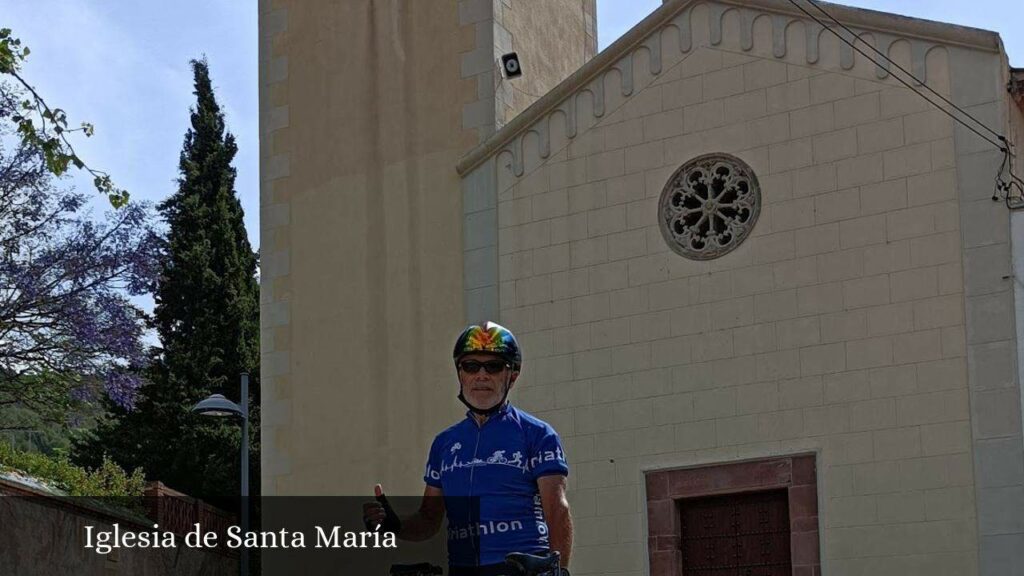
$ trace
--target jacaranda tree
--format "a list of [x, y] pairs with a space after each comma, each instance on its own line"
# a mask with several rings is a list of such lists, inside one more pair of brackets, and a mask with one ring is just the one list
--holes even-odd
[[68, 412], [76, 403], [98, 399], [103, 392], [113, 403], [129, 409], [133, 406], [140, 383], [136, 370], [146, 363], [144, 342], [145, 316], [130, 300], [130, 296], [149, 292], [158, 271], [158, 238], [151, 226], [150, 212], [145, 205], [129, 203], [101, 218], [93, 218], [86, 208], [87, 196], [68, 190], [54, 175], [45, 149], [37, 139], [16, 138], [25, 95], [20, 87], [0, 81], [0, 429], [31, 429], [46, 425], [66, 425]]
[[[0, 28], [0, 81], [8, 81], [18, 88], [17, 106], [11, 109], [6, 119], [16, 126], [16, 132], [22, 143], [40, 152], [47, 171], [56, 176], [62, 176], [71, 166], [89, 173], [93, 179], [93, 184], [97, 191], [107, 196], [112, 206], [120, 207], [128, 203], [129, 193], [115, 186], [109, 174], [87, 164], [76, 152], [69, 136], [77, 132], [89, 138], [94, 132], [94, 127], [89, 122], [83, 122], [77, 127], [71, 126], [64, 110], [49, 105], [21, 74], [21, 67], [30, 54], [30, 49], [13, 36], [11, 28]], [[7, 91], [8, 96], [15, 92]]]

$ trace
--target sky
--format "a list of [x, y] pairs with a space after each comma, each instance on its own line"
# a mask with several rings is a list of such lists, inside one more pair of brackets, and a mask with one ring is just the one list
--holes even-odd
[[[95, 136], [76, 140], [76, 149], [90, 166], [109, 172], [117, 185], [128, 190], [135, 200], [158, 202], [174, 192], [178, 157], [188, 123], [189, 108], [194, 101], [189, 59], [207, 57], [213, 83], [229, 128], [238, 140], [236, 188], [246, 214], [245, 221], [253, 247], [259, 246], [257, 4], [254, 0], [176, 0], [172, 2], [128, 0], [1, 0], [0, 27], [10, 27], [32, 52], [21, 73], [52, 105], [66, 109], [71, 126], [87, 120], [96, 126]], [[1013, 65], [1024, 66], [1024, 0], [846, 0], [849, 5], [1000, 31]], [[598, 0], [598, 47], [604, 48], [661, 5], [661, 0]], [[92, 191], [90, 179], [80, 176], [71, 180], [80, 191]], [[98, 198], [94, 205], [97, 213], [110, 207]]]

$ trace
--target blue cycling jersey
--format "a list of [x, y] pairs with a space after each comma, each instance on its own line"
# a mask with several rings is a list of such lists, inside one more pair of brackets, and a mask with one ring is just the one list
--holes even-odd
[[441, 432], [432, 444], [424, 478], [427, 484], [441, 489], [445, 498], [449, 563], [454, 566], [472, 566], [501, 563], [509, 552], [542, 553], [549, 549], [548, 527], [545, 522], [536, 479], [546, 475], [568, 475], [568, 468], [558, 435], [550, 425], [523, 411], [507, 404], [479, 427], [468, 411], [467, 418]]

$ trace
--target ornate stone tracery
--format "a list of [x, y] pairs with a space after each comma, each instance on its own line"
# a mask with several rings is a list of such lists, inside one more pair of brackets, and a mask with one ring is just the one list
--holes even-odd
[[738, 247], [751, 232], [760, 214], [761, 202], [760, 186], [752, 169], [741, 160], [731, 155], [718, 153], [700, 156], [685, 163], [671, 176], [660, 197], [658, 219], [663, 238], [675, 252], [687, 258], [698, 260], [708, 260], [720, 257]]

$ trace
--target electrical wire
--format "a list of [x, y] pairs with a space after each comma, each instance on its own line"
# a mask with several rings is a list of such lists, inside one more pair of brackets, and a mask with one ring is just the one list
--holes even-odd
[[[527, 96], [531, 97], [535, 99], [539, 99], [543, 97], [542, 95], [533, 94], [516, 86], [510, 79], [507, 85], [515, 91]], [[497, 84], [495, 86], [495, 95], [499, 91], [507, 79], [499, 73]]]
[[533, 94], [514, 85], [513, 83], [508, 84], [515, 90], [520, 93], [538, 99], [542, 97], [542, 95]]
[[[1004, 152], [1008, 151], [1008, 147], [1001, 145], [968, 124], [945, 108], [940, 106], [901, 77], [895, 74], [890, 74], [897, 80], [951, 118], [987, 142]], [[816, 16], [808, 11], [795, 0], [789, 0], [790, 3], [846, 44], [880, 68], [882, 67], [881, 63], [859, 48], [855, 43], [850, 41]], [[985, 127], [989, 131], [995, 133], [1001, 141], [1006, 142], [1006, 138]], [[960, 108], [953, 105], [955, 109], [964, 113]], [[808, 0], [812, 5], [814, 0]], [[857, 38], [856, 33], [853, 38]]]
[[[1024, 207], [1024, 181], [1014, 173], [1013, 161], [1014, 156], [1011, 152], [1007, 152], [1006, 157], [1008, 161], [1008, 169], [1007, 173], [1011, 180], [1005, 183], [1007, 203], [1008, 207], [1015, 208], [1019, 208]], [[1014, 206], [1009, 206], [1009, 199], [1013, 193], [1015, 187], [1016, 191]]]
[[[998, 201], [1000, 192], [1003, 192], [1003, 200], [1009, 209], [1024, 208], [1024, 181], [1014, 173], [1013, 161], [1015, 157], [1013, 146], [1005, 136], [997, 132], [941, 94], [872, 45], [862, 40], [865, 45], [891, 65], [926, 89], [950, 107], [969, 119], [1002, 142], [1002, 145], [990, 139], [921, 92], [898, 75], [890, 71], [890, 75], [946, 115], [998, 149], [1003, 153], [1003, 160], [995, 178], [995, 189], [992, 200]], [[879, 62], [856, 46], [855, 42], [861, 38], [858, 34], [834, 17], [814, 0], [805, 0], [812, 6], [853, 38], [852, 42], [837, 32], [828, 25], [802, 7], [796, 0], [788, 0], [798, 9], [877, 66], [882, 67]], [[1008, 180], [1004, 179], [1004, 173], [1008, 176]]]
[[[874, 46], [866, 42], [863, 42], [867, 47], [936, 96], [944, 102], [962, 114], [969, 118], [994, 136], [1005, 142], [1005, 137], [997, 132], [993, 130], [975, 117], [955, 104], [944, 96], [933, 89], [923, 81], [919, 79], [912, 73], [890, 58]], [[860, 36], [833, 16], [823, 8], [814, 0], [807, 0], [807, 2], [856, 39]]]
[[[998, 201], [1001, 192], [1003, 194], [1003, 199], [1005, 204], [1008, 209], [1015, 209], [1024, 208], [1024, 182], [1013, 171], [1013, 160], [1012, 145], [1008, 144], [1008, 148], [1004, 151], [1001, 163], [994, 180], [994, 190], [992, 198], [993, 201]], [[1006, 181], [1003, 177], [1004, 172], [1008, 175], [1010, 179]]]
[[1006, 170], [1008, 165], [1012, 166], [1011, 155], [1007, 149], [1003, 154], [1003, 158], [994, 178], [994, 189], [992, 199], [995, 202], [999, 201], [1001, 192], [1005, 206], [1009, 209], [1013, 209], [1015, 204], [1019, 205], [1019, 201], [1015, 202], [1011, 202], [1011, 197], [1014, 183], [1012, 180], [1008, 182], [1003, 179], [1003, 174]]
[[[510, 79], [507, 85], [515, 91], [527, 96], [529, 96], [538, 99], [544, 97], [541, 95], [533, 94], [516, 86]], [[498, 83], [495, 89], [496, 93], [502, 86], [507, 79], [502, 76], [498, 79]]]

